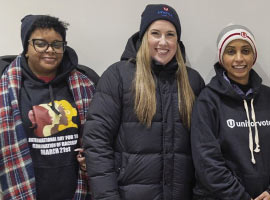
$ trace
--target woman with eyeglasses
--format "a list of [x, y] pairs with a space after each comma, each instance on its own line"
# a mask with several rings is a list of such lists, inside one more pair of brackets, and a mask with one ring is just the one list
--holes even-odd
[[1, 144], [0, 159], [0, 174], [1, 188], [4, 200], [12, 199], [45, 200], [51, 199], [53, 200], [90, 199], [84, 160], [80, 146], [80, 140], [87, 110], [95, 89], [93, 81], [77, 69], [78, 63], [78, 58], [74, 50], [67, 46], [66, 36], [67, 24], [54, 17], [43, 15], [27, 15], [22, 19], [21, 30], [21, 36], [23, 47], [23, 53], [16, 58], [4, 71], [0, 80], [0, 112], [1, 116], [0, 125], [1, 132], [0, 137]]
[[192, 200], [192, 190], [194, 182], [194, 170], [191, 157], [190, 136], [189, 132], [191, 111], [194, 100], [204, 86], [204, 82], [198, 72], [186, 66], [184, 45], [181, 41], [181, 27], [177, 12], [172, 7], [162, 4], [149, 4], [145, 9], [141, 16], [140, 30], [129, 39], [120, 61], [109, 67], [102, 76], [97, 87], [97, 91], [89, 109], [83, 137], [88, 174], [90, 178], [90, 186], [93, 200], [187, 200]]

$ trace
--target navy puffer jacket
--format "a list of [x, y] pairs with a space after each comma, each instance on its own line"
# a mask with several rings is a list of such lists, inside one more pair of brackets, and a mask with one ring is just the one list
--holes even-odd
[[[99, 81], [93, 101], [92, 101], [85, 125], [83, 140], [86, 156], [88, 175], [89, 173], [92, 193], [92, 199], [97, 200], [186, 200], [191, 199], [192, 188], [194, 183], [194, 170], [191, 156], [190, 139], [190, 135], [187, 129], [183, 126], [178, 109], [178, 102], [177, 87], [175, 75], [178, 66], [174, 59], [164, 67], [153, 63], [153, 75], [156, 81], [156, 87], [157, 109], [150, 128], [148, 128], [139, 122], [134, 112], [134, 94], [132, 89], [132, 85], [136, 68], [136, 63], [129, 60], [135, 58], [138, 47], [138, 34], [134, 34], [129, 40], [120, 62], [115, 63], [106, 70]], [[204, 82], [199, 73], [188, 67], [188, 73], [191, 85], [196, 96], [201, 90], [204, 86]]]

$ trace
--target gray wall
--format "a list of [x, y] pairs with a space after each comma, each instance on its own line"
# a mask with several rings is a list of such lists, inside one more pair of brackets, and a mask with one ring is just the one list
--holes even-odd
[[139, 29], [140, 20], [140, 16], [146, 4], [153, 3], [160, 3], [165, 2], [175, 8], [179, 15], [182, 27], [182, 39], [186, 47], [189, 64], [200, 72], [207, 83], [214, 73], [213, 68], [213, 64], [217, 61], [216, 48], [216, 39], [219, 32], [224, 26], [232, 22], [245, 25], [251, 29], [255, 36], [257, 44], [258, 55], [258, 59], [254, 68], [263, 78], [265, 84], [270, 85], [270, 56], [268, 55], [270, 51], [270, 29], [269, 25], [270, 15], [270, 0], [228, 0], [224, 1], [218, 0], [168, 0], [164, 1], [150, 0], [41, 0], [0, 0], [1, 5], [0, 10], [1, 37], [0, 40], [0, 55], [15, 54], [19, 54], [22, 50], [20, 38], [20, 19], [27, 14], [48, 14], [56, 16], [70, 24], [67, 36], [68, 44], [76, 50], [78, 54], [80, 63], [91, 67], [100, 75], [111, 64], [119, 60], [128, 38]]

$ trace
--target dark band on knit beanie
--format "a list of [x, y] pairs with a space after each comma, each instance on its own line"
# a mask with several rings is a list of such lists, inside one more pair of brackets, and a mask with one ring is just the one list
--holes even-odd
[[[21, 37], [23, 48], [24, 54], [27, 49], [29, 39], [31, 34], [34, 30], [32, 30], [32, 27], [35, 22], [39, 19], [43, 17], [49, 17], [46, 15], [26, 15], [25, 17], [21, 19]], [[64, 41], [65, 41], [66, 37], [66, 32], [62, 32], [64, 33], [60, 33]]]
[[140, 39], [142, 39], [144, 34], [149, 26], [155, 21], [158, 20], [166, 20], [170, 22], [175, 26], [177, 33], [178, 41], [180, 41], [181, 33], [181, 27], [179, 18], [176, 11], [171, 7], [165, 4], [150, 4], [148, 5], [147, 5], [141, 16], [141, 21], [139, 35]]

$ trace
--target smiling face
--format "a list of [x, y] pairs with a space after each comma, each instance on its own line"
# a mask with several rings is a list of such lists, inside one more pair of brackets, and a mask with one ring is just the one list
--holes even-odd
[[[45, 52], [41, 53], [38, 52], [37, 53], [32, 44], [28, 44], [28, 49], [26, 53], [26, 57], [28, 58], [28, 64], [33, 73], [37, 76], [42, 76], [51, 77], [55, 76], [58, 67], [62, 60], [63, 56], [63, 54], [56, 54], [52, 48], [51, 45]], [[62, 36], [53, 29], [36, 29], [31, 35], [29, 39], [30, 42], [33, 39], [41, 39], [46, 41], [49, 43], [51, 43], [55, 41], [63, 41], [63, 40]]]
[[252, 48], [248, 42], [240, 39], [236, 39], [238, 40], [234, 40], [227, 45], [224, 52], [223, 57], [223, 66], [227, 72], [228, 77], [236, 82], [240, 83], [240, 84], [244, 85], [248, 84], [249, 77], [249, 73], [254, 63], [254, 54]]
[[148, 44], [151, 58], [156, 61], [162, 64], [163, 65], [165, 65], [172, 60], [176, 53], [178, 41], [177, 43], [177, 33], [175, 28], [173, 24], [168, 21], [164, 20], [157, 20], [151, 24], [147, 32], [148, 40]]

